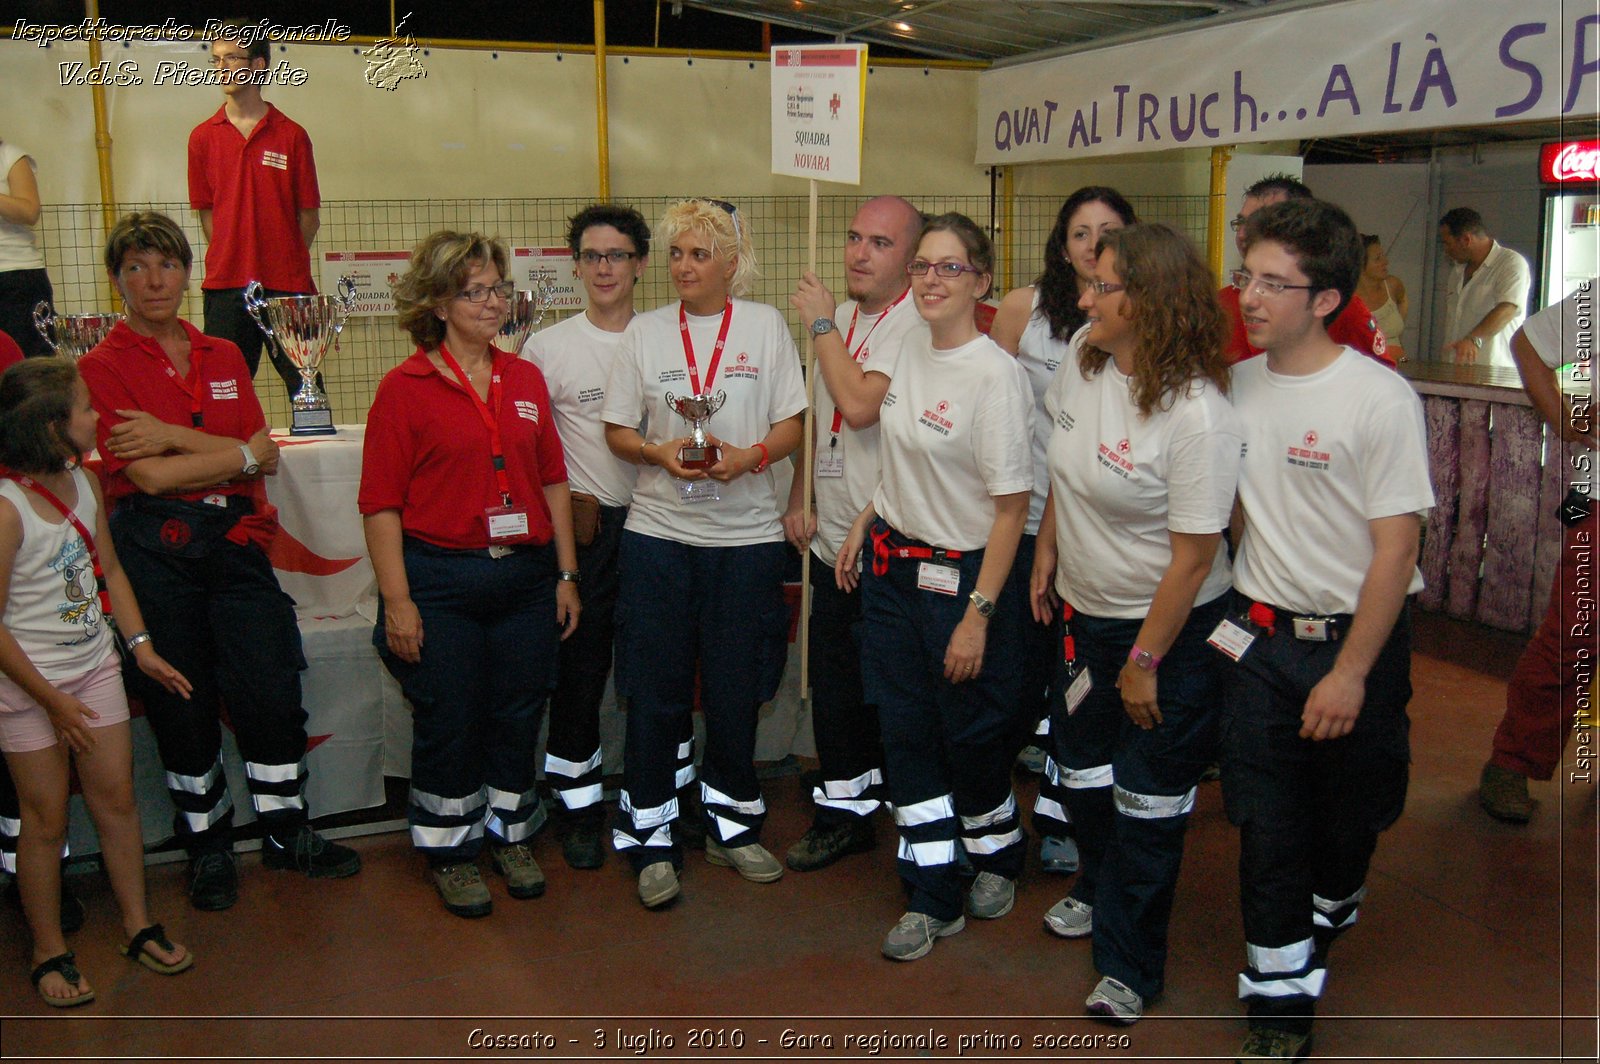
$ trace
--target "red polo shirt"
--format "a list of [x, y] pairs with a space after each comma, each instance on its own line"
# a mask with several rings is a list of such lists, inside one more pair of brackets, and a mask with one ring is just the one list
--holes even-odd
[[321, 206], [311, 142], [304, 129], [268, 103], [268, 112], [245, 139], [227, 118], [225, 107], [191, 131], [188, 147], [188, 177], [191, 208], [212, 210], [212, 236], [206, 252], [204, 290], [241, 288], [256, 279], [270, 290], [315, 293], [310, 267], [309, 250], [299, 230], [298, 211]]
[[[1364, 303], [1358, 296], [1352, 295], [1350, 302], [1328, 328], [1329, 337], [1335, 342], [1352, 348], [1392, 368], [1396, 362], [1387, 352], [1387, 340]], [[1261, 354], [1262, 350], [1251, 346], [1248, 342], [1239, 303], [1240, 291], [1230, 284], [1219, 291], [1219, 297], [1232, 331], [1225, 352], [1228, 363], [1232, 364]]]
[[[202, 334], [186, 321], [179, 321], [191, 343], [191, 371], [181, 384], [169, 374], [170, 363], [155, 340], [133, 331], [125, 322], [119, 322], [99, 345], [84, 356], [78, 365], [100, 418], [96, 438], [102, 462], [101, 475], [109, 511], [120, 500], [140, 491], [125, 474], [129, 463], [112, 455], [106, 445], [112, 428], [126, 420], [117, 410], [140, 410], [173, 425], [192, 426], [192, 392], [199, 400], [203, 432], [244, 442], [267, 425], [240, 350], [230, 341]], [[263, 481], [258, 478], [171, 496], [195, 501], [214, 494], [243, 495], [256, 502], [249, 537], [264, 547], [276, 527], [275, 509], [268, 504]]]
[[0, 329], [0, 373], [11, 365], [23, 360], [25, 356], [19, 345], [4, 331]]
[[[473, 400], [452, 375], [441, 374], [421, 349], [383, 377], [367, 420], [358, 506], [363, 516], [390, 509], [400, 511], [404, 533], [447, 549], [480, 549], [490, 545], [485, 510], [503, 505], [492, 465], [491, 436]], [[552, 538], [552, 521], [542, 487], [567, 481], [567, 472], [544, 376], [533, 363], [496, 349], [493, 364], [501, 379], [502, 396], [496, 415], [513, 502], [528, 512], [529, 534], [521, 543], [544, 544]]]

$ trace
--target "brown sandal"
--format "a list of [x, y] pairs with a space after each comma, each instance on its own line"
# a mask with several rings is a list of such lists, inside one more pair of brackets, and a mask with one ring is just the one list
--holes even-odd
[[[31, 973], [31, 980], [36, 990], [46, 975], [54, 973], [61, 975], [68, 985], [77, 990], [82, 981], [82, 975], [76, 967], [74, 953], [67, 952], [48, 959], [34, 968]], [[59, 1008], [75, 1007], [91, 1003], [95, 998], [95, 993], [92, 989], [87, 991], [80, 991], [76, 996], [65, 998], [55, 997], [39, 991], [41, 997], [48, 1006]]]
[[154, 923], [138, 932], [131, 941], [119, 948], [123, 955], [160, 974], [175, 975], [187, 970], [194, 965], [194, 954], [186, 949], [181, 959], [171, 964], [164, 963], [145, 950], [145, 944], [152, 943], [168, 953], [175, 952], [177, 948], [165, 935], [163, 925]]

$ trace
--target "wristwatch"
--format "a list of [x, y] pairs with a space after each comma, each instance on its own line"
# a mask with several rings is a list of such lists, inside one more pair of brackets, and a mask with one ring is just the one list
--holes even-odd
[[811, 323], [810, 330], [813, 335], [819, 337], [828, 333], [836, 331], [836, 323], [830, 318], [825, 316], [818, 318]]
[[1128, 659], [1137, 668], [1152, 672], [1156, 670], [1160, 662], [1161, 658], [1135, 645], [1130, 649]]
[[1483, 347], [1485, 342], [1484, 338], [1475, 335], [1468, 337], [1476, 347], [1481, 350]]
[[256, 474], [260, 468], [259, 462], [256, 458], [253, 451], [247, 443], [240, 443], [239, 447], [244, 457], [244, 464], [240, 475], [249, 476]]
[[985, 618], [991, 617], [996, 609], [996, 604], [978, 591], [974, 590], [968, 597], [979, 615]]

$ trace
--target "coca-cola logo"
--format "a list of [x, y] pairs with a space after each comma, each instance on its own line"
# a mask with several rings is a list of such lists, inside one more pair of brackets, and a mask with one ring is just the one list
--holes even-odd
[[1545, 145], [1542, 154], [1542, 178], [1548, 182], [1561, 183], [1577, 181], [1595, 181], [1600, 173], [1600, 141], [1584, 141]]

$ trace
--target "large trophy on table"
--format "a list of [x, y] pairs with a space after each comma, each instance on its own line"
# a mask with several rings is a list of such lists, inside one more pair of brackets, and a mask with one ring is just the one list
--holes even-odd
[[495, 346], [514, 354], [518, 354], [534, 329], [555, 303], [555, 291], [540, 279], [535, 279], [533, 290], [516, 290], [509, 301], [508, 314], [497, 333]]
[[265, 297], [260, 281], [251, 281], [244, 291], [244, 306], [271, 343], [275, 343], [300, 373], [303, 384], [291, 399], [292, 414], [291, 436], [333, 435], [336, 431], [329, 400], [316, 379], [330, 342], [339, 335], [356, 302], [357, 288], [353, 278], [343, 276], [338, 283], [339, 296], [315, 295]]
[[708, 392], [700, 395], [677, 396], [669, 392], [666, 396], [667, 405], [692, 425], [690, 443], [680, 448], [678, 459], [680, 465], [688, 469], [709, 469], [722, 460], [721, 447], [709, 443], [703, 426], [726, 402], [726, 392], [718, 390], [714, 395]]
[[55, 314], [50, 303], [40, 300], [33, 309], [33, 322], [37, 331], [56, 354], [76, 362], [101, 342], [122, 318], [119, 314], [96, 313], [71, 315]]

